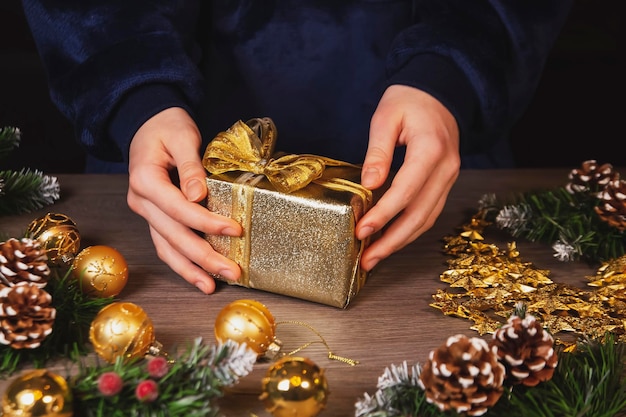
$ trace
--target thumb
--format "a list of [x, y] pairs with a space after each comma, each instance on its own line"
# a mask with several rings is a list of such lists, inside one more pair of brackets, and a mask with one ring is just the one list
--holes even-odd
[[181, 189], [187, 200], [194, 202], [198, 202], [202, 200], [207, 196], [206, 175], [206, 171], [202, 165], [198, 156], [195, 153], [195, 158], [189, 159], [178, 165], [178, 170]]
[[362, 167], [361, 178], [362, 185], [369, 189], [375, 189], [381, 186], [385, 181], [389, 173], [398, 135], [397, 128], [384, 117], [379, 116], [380, 112], [377, 112], [371, 120], [368, 146]]

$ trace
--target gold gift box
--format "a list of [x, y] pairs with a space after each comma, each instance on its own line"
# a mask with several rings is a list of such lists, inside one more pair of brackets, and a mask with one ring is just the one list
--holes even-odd
[[[237, 237], [207, 235], [206, 238], [216, 251], [236, 261], [241, 266], [242, 274], [240, 281], [229, 283], [307, 300], [345, 309], [365, 283], [367, 274], [359, 265], [361, 253], [369, 242], [358, 240], [355, 235], [355, 227], [358, 220], [372, 204], [372, 194], [360, 185], [360, 168], [354, 165], [311, 155], [289, 155], [282, 157], [267, 157], [273, 150], [276, 133], [271, 119], [263, 118], [237, 123], [228, 130], [219, 134], [208, 146], [202, 161], [210, 174], [206, 179], [208, 190], [207, 208], [213, 212], [236, 219], [243, 227], [243, 236]], [[261, 170], [243, 166], [242, 159], [255, 159], [267, 169]], [[270, 173], [272, 161], [282, 161], [278, 180]], [[257, 150], [254, 156], [243, 156], [237, 153], [249, 143], [253, 144], [249, 149]], [[321, 161], [322, 171], [310, 173], [309, 167], [318, 165], [307, 158]], [[224, 169], [224, 160], [236, 160], [235, 168]]]

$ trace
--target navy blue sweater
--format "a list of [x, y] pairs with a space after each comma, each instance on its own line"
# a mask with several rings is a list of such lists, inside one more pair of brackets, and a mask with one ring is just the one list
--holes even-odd
[[394, 83], [417, 87], [436, 97], [454, 114], [460, 127], [463, 167], [505, 167], [511, 162], [502, 146], [510, 130], [526, 109], [541, 75], [545, 61], [571, 7], [572, 0], [228, 0], [203, 1], [77, 0], [23, 0], [24, 10], [48, 75], [51, 97], [65, 116], [74, 124], [78, 140], [93, 157], [119, 163], [116, 168], [125, 170], [130, 140], [141, 124], [159, 111], [172, 106], [186, 107], [199, 126], [206, 142], [239, 119], [269, 116], [278, 126], [278, 151], [312, 153], [358, 163], [362, 162], [367, 144], [370, 119], [385, 88]]

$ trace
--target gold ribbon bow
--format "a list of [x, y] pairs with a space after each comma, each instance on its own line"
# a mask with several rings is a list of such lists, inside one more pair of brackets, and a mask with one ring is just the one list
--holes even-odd
[[293, 154], [285, 155], [274, 158], [273, 154], [277, 133], [275, 125], [269, 117], [252, 119], [246, 122], [238, 121], [226, 131], [220, 133], [208, 144], [203, 157], [203, 166], [212, 174], [220, 174], [230, 171], [243, 171], [258, 175], [264, 175], [277, 190], [284, 193], [290, 193], [305, 187], [313, 181], [319, 179], [322, 175], [326, 166], [359, 166], [329, 158], [307, 154], [297, 155]]

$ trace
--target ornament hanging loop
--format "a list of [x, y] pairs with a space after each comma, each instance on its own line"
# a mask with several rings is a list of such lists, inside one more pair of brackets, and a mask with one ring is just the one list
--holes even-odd
[[330, 360], [334, 360], [345, 363], [351, 366], [356, 366], [360, 362], [357, 360], [337, 355], [333, 353], [328, 344], [322, 335], [317, 330], [307, 323], [299, 321], [293, 320], [287, 320], [275, 323], [278, 325], [283, 324], [294, 324], [302, 326], [307, 328], [317, 335], [320, 340], [312, 341], [306, 343], [287, 353], [281, 354], [284, 356], [290, 356], [295, 354], [303, 350], [311, 345], [315, 343], [322, 343], [326, 348], [328, 353], [328, 357]]

